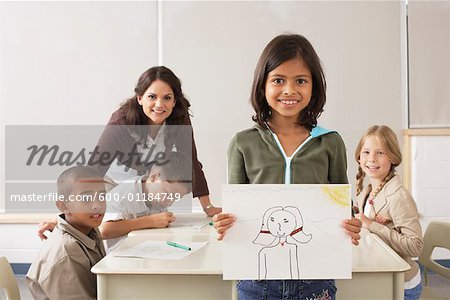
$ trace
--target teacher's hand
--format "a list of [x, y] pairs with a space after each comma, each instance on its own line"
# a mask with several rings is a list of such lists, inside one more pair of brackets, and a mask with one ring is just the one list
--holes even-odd
[[210, 198], [209, 195], [199, 196], [199, 200], [203, 208], [203, 210], [208, 217], [212, 217], [217, 214], [222, 212], [222, 208], [220, 207], [215, 207], [212, 203]]
[[208, 217], [213, 217], [213, 216], [222, 212], [222, 208], [220, 207], [216, 207], [212, 205], [210, 205], [205, 208], [204, 207], [204, 212], [206, 213]]
[[53, 221], [44, 221], [40, 223], [39, 222], [38, 228], [39, 226], [37, 234], [41, 240], [46, 240], [47, 238], [47, 237], [44, 233], [47, 231], [53, 231], [53, 230], [56, 226], [57, 223], [56, 220], [51, 220]]

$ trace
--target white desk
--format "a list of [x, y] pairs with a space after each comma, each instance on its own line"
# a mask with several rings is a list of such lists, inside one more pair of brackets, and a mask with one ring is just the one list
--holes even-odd
[[358, 300], [362, 299], [367, 300], [386, 300], [391, 299], [398, 300], [403, 299], [404, 289], [404, 272], [410, 269], [410, 266], [377, 236], [369, 233], [365, 228], [361, 233], [360, 245], [352, 248], [352, 280], [336, 280], [336, 284], [338, 289], [337, 299], [353, 300]]
[[[202, 228], [194, 227], [181, 227], [177, 226], [159, 229], [151, 229], [134, 231], [130, 232], [127, 238], [113, 251], [92, 268], [92, 272], [97, 273], [98, 299], [181, 299], [185, 300], [204, 299], [232, 299], [233, 281], [222, 281], [222, 254], [220, 244], [216, 239], [217, 235], [213, 227], [205, 224]], [[140, 242], [150, 240], [200, 241], [208, 241], [209, 244], [180, 261], [172, 261], [136, 258], [114, 257], [114, 252], [128, 248]], [[202, 223], [206, 224], [211, 220], [202, 213], [195, 213], [193, 214], [176, 214], [177, 220], [181, 220], [185, 223]]]
[[[208, 245], [180, 261], [165, 261], [150, 259], [114, 257], [114, 250], [92, 268], [92, 272], [97, 273], [98, 291], [98, 299], [197, 299], [232, 299], [236, 296], [233, 281], [222, 281], [222, 256], [220, 242], [216, 241], [216, 235], [211, 225], [200, 229], [184, 228], [171, 228], [152, 230], [143, 230], [131, 232], [128, 237], [115, 251], [125, 249], [145, 240], [164, 240], [209, 241]], [[370, 299], [378, 300], [403, 299], [403, 272], [409, 269], [409, 265], [405, 262], [376, 236], [363, 231], [359, 247], [353, 247], [353, 272], [351, 280], [337, 280], [338, 293], [337, 299], [353, 300]]]
[[[222, 281], [222, 256], [220, 244], [212, 235], [159, 234], [153, 235], [140, 235], [130, 236], [114, 250], [92, 268], [92, 272], [97, 274], [98, 294], [98, 299], [184, 299], [232, 299], [232, 292], [233, 286], [232, 281]], [[128, 248], [140, 242], [150, 240], [196, 241], [200, 242], [209, 241], [209, 244], [181, 260], [174, 261], [136, 258], [114, 257], [114, 252]]]

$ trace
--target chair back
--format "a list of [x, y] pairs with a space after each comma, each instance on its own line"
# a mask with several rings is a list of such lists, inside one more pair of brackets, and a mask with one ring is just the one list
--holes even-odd
[[20, 295], [18, 286], [12, 269], [6, 257], [0, 257], [0, 288], [2, 288], [5, 290], [6, 294], [8, 300], [20, 300]]
[[445, 248], [450, 250], [450, 222], [432, 221], [428, 226], [424, 235], [423, 244], [424, 244], [423, 251], [418, 260], [420, 264], [425, 267], [425, 285], [429, 284], [428, 283], [427, 276], [427, 269], [431, 270], [449, 279], [450, 279], [450, 268], [445, 267], [435, 262], [431, 257], [433, 252], [434, 248], [439, 247]]

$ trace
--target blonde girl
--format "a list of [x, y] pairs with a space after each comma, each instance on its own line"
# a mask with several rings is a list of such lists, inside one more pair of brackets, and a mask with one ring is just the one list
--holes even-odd
[[[419, 299], [422, 291], [422, 286], [420, 270], [418, 264], [411, 259], [420, 255], [423, 247], [422, 234], [417, 207], [411, 195], [402, 185], [400, 178], [396, 173], [395, 168], [403, 161], [396, 135], [388, 126], [372, 126], [366, 132], [361, 139], [355, 151], [355, 159], [359, 164], [357, 176], [357, 199], [359, 214], [363, 227], [376, 234], [405, 260], [412, 268], [405, 273], [405, 300], [412, 300]], [[364, 187], [364, 179], [366, 175], [371, 183]]]

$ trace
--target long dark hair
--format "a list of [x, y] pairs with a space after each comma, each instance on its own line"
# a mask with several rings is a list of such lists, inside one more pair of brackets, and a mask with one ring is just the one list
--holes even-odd
[[251, 96], [251, 103], [256, 113], [251, 119], [261, 126], [265, 128], [265, 122], [269, 120], [271, 112], [265, 96], [265, 87], [268, 73], [273, 70], [286, 61], [295, 58], [303, 59], [311, 71], [313, 84], [311, 100], [307, 107], [300, 112], [298, 123], [306, 128], [310, 130], [317, 125], [317, 119], [322, 112], [326, 101], [326, 81], [320, 60], [314, 49], [308, 40], [301, 35], [295, 34], [287, 34], [277, 36], [266, 46], [261, 55], [255, 70]]
[[167, 125], [184, 125], [189, 116], [189, 111], [190, 103], [184, 96], [181, 87], [181, 83], [178, 77], [168, 68], [164, 66], [156, 66], [147, 70], [140, 76], [137, 84], [134, 89], [135, 95], [124, 102], [121, 107], [125, 112], [125, 125], [149, 125], [149, 119], [145, 114], [142, 108], [137, 101], [138, 96], [142, 97], [145, 92], [154, 81], [160, 80], [168, 84], [172, 88], [176, 102], [172, 112], [166, 120]]

